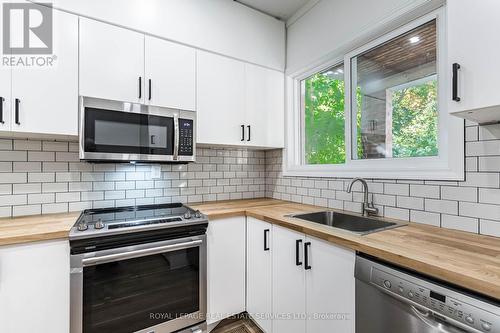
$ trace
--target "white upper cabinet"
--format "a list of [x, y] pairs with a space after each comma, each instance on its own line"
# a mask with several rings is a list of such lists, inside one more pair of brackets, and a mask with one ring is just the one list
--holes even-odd
[[284, 73], [250, 64], [245, 64], [245, 99], [246, 125], [250, 127], [250, 133], [247, 133], [246, 139], [248, 144], [253, 146], [264, 147], [280, 148], [284, 147]]
[[284, 73], [249, 64], [228, 58], [200, 51], [197, 55], [197, 99], [198, 121], [198, 143], [269, 148], [277, 148], [284, 147]]
[[197, 121], [198, 123], [197, 142], [205, 144], [238, 145], [243, 143], [243, 134], [245, 123], [245, 100], [244, 77], [245, 67], [243, 62], [205, 52], [199, 51], [197, 55]]
[[247, 268], [246, 309], [249, 314], [256, 314], [253, 318], [256, 323], [260, 326], [265, 333], [271, 333], [272, 329], [272, 318], [261, 315], [272, 313], [272, 256], [273, 246], [271, 242], [272, 237], [271, 233], [272, 229], [272, 224], [247, 216]]
[[449, 71], [452, 72], [453, 63], [459, 63], [457, 95], [461, 100], [457, 101], [450, 99], [448, 105], [451, 113], [466, 111], [459, 116], [481, 123], [500, 121], [500, 94], [498, 94], [498, 73], [500, 73], [500, 63], [496, 57], [500, 51], [500, 37], [497, 32], [500, 31], [500, 21], [497, 16], [500, 11], [500, 2], [496, 0], [468, 1], [451, 0], [447, 2], [448, 40]]
[[196, 53], [194, 49], [157, 38], [145, 36], [145, 68], [146, 100], [148, 104], [186, 110], [196, 110], [196, 98], [195, 94], [196, 84]]
[[144, 34], [81, 17], [80, 22], [80, 95], [127, 102], [144, 102], [145, 91], [144, 64]]
[[[17, 132], [51, 134], [62, 135], [78, 135], [78, 16], [53, 9], [53, 52], [54, 56], [53, 65], [38, 68], [17, 66], [12, 68], [11, 130]], [[4, 90], [5, 79], [1, 78], [0, 83], [0, 90]], [[8, 107], [5, 102], [4, 107]]]
[[[6, 131], [10, 131], [11, 127], [10, 117], [11, 95], [11, 67], [5, 66], [2, 64], [0, 67], [0, 130]], [[3, 36], [3, 24], [0, 24], [0, 36]], [[0, 1], [0, 5], [2, 8], [4, 3], [11, 2], [2, 0]]]
[[[348, 250], [334, 245], [325, 241], [307, 236], [306, 241], [308, 248], [308, 263], [310, 267], [306, 272], [306, 287], [307, 333], [324, 332], [331, 332], [354, 333], [355, 314], [355, 280], [354, 275], [355, 255], [354, 251]], [[314, 318], [318, 314], [345, 314], [343, 318]]]

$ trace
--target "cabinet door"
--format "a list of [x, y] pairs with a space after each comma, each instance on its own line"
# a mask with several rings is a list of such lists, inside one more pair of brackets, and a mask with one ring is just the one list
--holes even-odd
[[12, 130], [18, 132], [51, 134], [68, 135], [78, 135], [78, 16], [53, 9], [53, 30], [54, 46], [53, 53], [54, 57], [53, 64], [38, 68], [18, 66], [12, 69], [12, 110], [11, 115]]
[[30, 333], [34, 332], [47, 333], [69, 333], [69, 257], [70, 249], [67, 241], [52, 241], [20, 245], [0, 247], [0, 332]]
[[[306, 309], [305, 306], [305, 276], [303, 250], [305, 235], [291, 230], [273, 225], [273, 237], [272, 241], [273, 247], [273, 267], [272, 271], [273, 277], [273, 314], [275, 317], [273, 321], [273, 333], [304, 333], [306, 329], [305, 316]], [[299, 241], [299, 247], [296, 249], [297, 241]], [[299, 253], [296, 259], [297, 249]]]
[[280, 148], [284, 147], [284, 74], [281, 72], [264, 68], [255, 65], [245, 64], [245, 90], [246, 112], [246, 125], [250, 125], [250, 139], [247, 143], [252, 146], [276, 148]]
[[198, 143], [211, 144], [241, 145], [246, 143], [242, 139], [242, 130], [241, 126], [245, 124], [244, 114], [244, 63], [228, 58], [200, 51], [197, 54], [197, 97]]
[[271, 318], [272, 310], [272, 255], [271, 232], [272, 224], [247, 216], [247, 299], [246, 310], [265, 333], [270, 333], [272, 330], [272, 322]]
[[208, 274], [208, 309], [207, 322], [210, 324], [235, 314], [245, 311], [245, 217], [234, 217], [210, 221], [207, 232]]
[[85, 18], [80, 18], [80, 95], [120, 101], [135, 102], [143, 102], [145, 94], [144, 87], [144, 35], [136, 32]]
[[[306, 270], [306, 306], [308, 318], [307, 323], [307, 333], [322, 332], [332, 332], [353, 333], [355, 320], [355, 281], [354, 274], [355, 254], [353, 251], [342, 248], [321, 240], [308, 236], [305, 242], [309, 243], [308, 248], [308, 262], [310, 269]], [[318, 314], [324, 315], [321, 318]]]
[[145, 57], [146, 99], [149, 104], [153, 105], [194, 111], [196, 107], [195, 102], [195, 94], [196, 84], [195, 71], [196, 65], [195, 54], [195, 50], [191, 48], [149, 36], [145, 36]]
[[[11, 127], [10, 117], [11, 97], [11, 67], [0, 64], [0, 106], [1, 110], [0, 121], [0, 131], [10, 131]], [[10, 1], [0, 0], [0, 5], [3, 11], [3, 4], [10, 3]], [[3, 24], [0, 24], [0, 36], [3, 36]], [[9, 56], [6, 53], [5, 56]]]
[[500, 50], [500, 38], [496, 32], [500, 30], [500, 22], [497, 17], [500, 10], [500, 2], [496, 0], [470, 1], [461, 1], [456, 0], [447, 2], [448, 40], [449, 73], [451, 73], [453, 63], [458, 63], [461, 67], [459, 74], [458, 94], [461, 100], [457, 102], [450, 100], [448, 105], [451, 112], [456, 112], [500, 105], [500, 96], [497, 88], [498, 74], [500, 70], [500, 64], [498, 60], [498, 54]]

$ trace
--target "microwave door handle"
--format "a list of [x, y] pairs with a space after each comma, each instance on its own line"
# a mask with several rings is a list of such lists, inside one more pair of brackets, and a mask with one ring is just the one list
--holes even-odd
[[179, 120], [177, 115], [174, 115], [174, 146], [173, 159], [174, 161], [178, 159], [179, 147], [180, 136], [179, 125]]
[[121, 253], [112, 254], [95, 257], [87, 258], [82, 259], [82, 266], [90, 266], [97, 265], [105, 263], [113, 262], [146, 256], [182, 249], [189, 248], [201, 245], [204, 242], [201, 240], [195, 240], [193, 241], [185, 242], [177, 244], [174, 244], [151, 248], [132, 251]]

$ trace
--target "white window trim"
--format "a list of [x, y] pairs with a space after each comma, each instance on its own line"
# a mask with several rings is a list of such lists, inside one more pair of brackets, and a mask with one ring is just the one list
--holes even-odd
[[[440, 8], [372, 41], [348, 53], [344, 57], [332, 59], [318, 67], [294, 74], [286, 78], [287, 105], [286, 112], [286, 145], [283, 159], [283, 176], [321, 177], [363, 177], [373, 179], [405, 179], [446, 180], [464, 180], [465, 159], [464, 154], [464, 121], [448, 114], [448, 102], [451, 98], [450, 79], [446, 49], [446, 25], [445, 8]], [[429, 157], [358, 160], [352, 159], [351, 148], [351, 128], [352, 124], [350, 86], [350, 64], [351, 58], [364, 52], [419, 26], [434, 19], [437, 21], [438, 37], [437, 49], [438, 65], [438, 77], [439, 137], [439, 156]], [[346, 84], [345, 109], [346, 164], [337, 165], [306, 165], [302, 163], [303, 156], [302, 137], [303, 129], [301, 125], [302, 118], [300, 94], [300, 82], [311, 75], [344, 62], [345, 86]]]

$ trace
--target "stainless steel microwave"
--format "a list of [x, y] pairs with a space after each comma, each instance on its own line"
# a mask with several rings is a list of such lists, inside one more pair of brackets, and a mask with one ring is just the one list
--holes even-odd
[[79, 156], [81, 160], [94, 161], [110, 161], [153, 162], [162, 163], [169, 162], [194, 162], [196, 154], [196, 112], [152, 106], [134, 103], [115, 101], [86, 97], [80, 97], [79, 138]]

